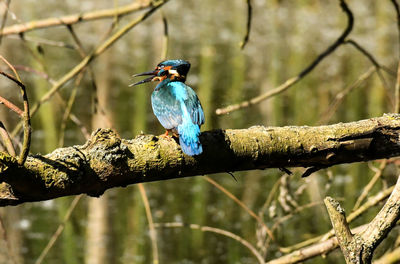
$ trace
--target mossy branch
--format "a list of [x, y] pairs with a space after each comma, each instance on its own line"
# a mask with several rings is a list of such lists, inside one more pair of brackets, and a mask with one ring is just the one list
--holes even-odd
[[19, 165], [15, 159], [4, 153], [0, 153], [0, 180], [3, 182], [0, 189], [0, 206], [20, 204], [24, 202], [37, 201], [84, 193], [93, 196], [99, 196], [107, 189], [141, 182], [156, 181], [213, 173], [272, 168], [291, 167], [326, 167], [338, 164], [388, 158], [400, 155], [400, 115], [393, 114], [380, 117], [348, 123], [341, 123], [327, 126], [309, 127], [305, 126], [271, 127], [256, 126], [248, 129], [226, 130], [215, 130], [202, 133], [201, 137], [204, 153], [196, 157], [190, 157], [183, 154], [175, 140], [162, 138], [151, 135], [142, 135], [130, 140], [121, 139], [110, 129], [101, 129], [94, 132], [89, 140], [83, 145], [57, 149], [50, 154], [29, 156], [23, 166]]

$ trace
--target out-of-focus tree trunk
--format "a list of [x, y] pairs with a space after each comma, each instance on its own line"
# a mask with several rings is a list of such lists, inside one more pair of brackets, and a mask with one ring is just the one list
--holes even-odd
[[19, 225], [21, 217], [21, 207], [9, 207], [1, 209], [1, 221], [2, 221], [0, 229], [0, 264], [24, 264], [24, 259], [22, 254], [23, 244], [23, 235], [21, 227]]
[[[86, 237], [86, 241], [85, 264], [104, 264], [109, 263], [110, 258], [109, 237], [110, 232], [109, 217], [109, 207], [108, 209], [109, 196], [107, 192], [99, 198], [88, 198], [88, 213]], [[96, 107], [96, 111], [93, 115], [92, 120], [92, 130], [109, 127], [111, 120], [109, 115], [107, 115], [107, 111], [109, 91], [111, 80], [110, 71], [106, 69], [111, 67], [111, 62], [112, 54], [109, 51], [99, 58], [98, 65], [103, 68], [98, 71], [103, 73], [97, 76], [97, 94], [92, 96], [97, 97], [98, 103]]]

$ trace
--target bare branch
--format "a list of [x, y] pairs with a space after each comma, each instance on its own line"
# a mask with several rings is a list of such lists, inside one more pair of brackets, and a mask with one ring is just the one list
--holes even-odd
[[[333, 237], [331, 239], [311, 245], [307, 247], [299, 249], [291, 253], [270, 261], [266, 262], [266, 264], [289, 264], [300, 263], [304, 261], [312, 258], [318, 256], [327, 254], [335, 249], [339, 246], [337, 238]], [[351, 230], [351, 232], [356, 233], [360, 232], [364, 229], [366, 225], [357, 227]]]
[[16, 153], [10, 137], [9, 134], [6, 129], [3, 123], [3, 122], [0, 121], [0, 134], [4, 143], [6, 147], [7, 151], [11, 156], [16, 157]]
[[358, 87], [362, 84], [376, 71], [376, 67], [371, 67], [365, 72], [359, 76], [357, 80], [342, 91], [338, 93], [330, 104], [327, 110], [325, 110], [318, 122], [318, 124], [324, 124], [329, 120], [330, 120], [333, 115], [347, 95], [353, 90]]
[[357, 199], [357, 200], [353, 208], [353, 211], [359, 208], [364, 199], [365, 199], [370, 192], [373, 187], [378, 180], [379, 179], [381, 178], [383, 171], [387, 164], [387, 160], [383, 160], [385, 161], [382, 161], [380, 166], [378, 170], [377, 170], [375, 174], [367, 185], [366, 185]]
[[[18, 116], [22, 118], [24, 114], [24, 112], [17, 106], [12, 103], [6, 99], [4, 97], [0, 96], [0, 104], [3, 104], [8, 108], [17, 114], [18, 114]], [[3, 75], [1, 71], [0, 74], [2, 74]]]
[[35, 262], [35, 264], [41, 264], [48, 253], [64, 230], [66, 224], [69, 220], [72, 214], [78, 203], [83, 196], [84, 195], [80, 195], [75, 197], [73, 201], [71, 203], [64, 217], [63, 221], [62, 221], [53, 235], [50, 239], [38, 258]]
[[136, 1], [132, 3], [121, 7], [101, 10], [84, 13], [69, 15], [56, 18], [49, 18], [41, 20], [31, 21], [26, 23], [13, 25], [5, 28], [0, 33], [0, 35], [4, 35], [19, 34], [32, 30], [45, 28], [63, 25], [68, 25], [75, 24], [80, 22], [94, 20], [99, 19], [120, 17], [129, 14], [133, 12], [142, 10], [147, 8], [152, 7], [152, 1]]
[[363, 248], [361, 256], [363, 263], [370, 263], [375, 249], [382, 241], [396, 224], [396, 223], [400, 218], [400, 177], [399, 177], [393, 191], [383, 207], [380, 211], [375, 217], [368, 225], [366, 229], [360, 234], [363, 240]]
[[142, 199], [146, 214], [147, 220], [148, 220], [150, 237], [152, 246], [153, 260], [153, 264], [158, 264], [159, 262], [157, 240], [157, 236], [156, 231], [151, 212], [150, 206], [144, 186], [140, 183], [138, 186]]
[[[354, 212], [350, 213], [346, 220], [349, 223], [353, 222], [356, 219], [371, 208], [384, 200], [393, 192], [394, 186], [391, 187], [381, 192], [370, 198], [361, 206], [356, 210]], [[304, 241], [293, 246], [287, 247], [280, 247], [280, 251], [284, 253], [289, 253], [293, 251], [301, 249], [319, 241], [326, 241], [335, 234], [334, 233], [333, 229], [323, 235]]]
[[[276, 259], [266, 263], [270, 264], [281, 264], [298, 263], [317, 256], [326, 254], [339, 246], [336, 237], [330, 238], [334, 235], [334, 231], [332, 230], [324, 235], [305, 241], [290, 247], [284, 248], [280, 247], [280, 251], [288, 254]], [[363, 204], [360, 208], [353, 212], [347, 217], [346, 221], [350, 223], [356, 219], [370, 208], [376, 205], [385, 199], [391, 194], [395, 187], [393, 186], [379, 193], [373, 197], [369, 198], [367, 202]], [[352, 230], [352, 233], [358, 233], [364, 230], [367, 225], [363, 225]]]
[[248, 42], [249, 40], [250, 33], [251, 29], [252, 13], [252, 9], [251, 0], [246, 0], [247, 8], [247, 16], [246, 31], [245, 35], [241, 43], [240, 44], [240, 48], [243, 50]]
[[261, 102], [279, 94], [285, 91], [291, 87], [303, 78], [308, 74], [325, 58], [336, 50], [339, 46], [343, 44], [346, 38], [351, 32], [353, 27], [354, 21], [353, 15], [351, 11], [344, 0], [340, 0], [340, 6], [347, 16], [348, 21], [347, 25], [345, 29], [338, 39], [323, 52], [308, 66], [296, 76], [289, 79], [284, 83], [277, 87], [263, 94], [238, 104], [234, 104], [226, 107], [217, 109], [215, 114], [220, 115], [225, 114], [260, 103]]
[[[29, 104], [26, 91], [25, 86], [22, 82], [16, 79], [12, 76], [4, 72], [0, 72], [1, 75], [5, 76], [9, 79], [16, 83], [20, 88], [23, 100], [24, 110], [24, 112], [20, 115], [23, 119], [24, 136], [22, 150], [20, 154], [19, 161], [18, 161], [20, 165], [23, 165], [28, 155], [30, 146], [31, 136], [31, 126], [30, 121]], [[6, 99], [2, 98], [1, 99], [3, 103], [7, 101]], [[15, 111], [20, 111], [18, 107], [17, 109], [12, 109]], [[12, 106], [17, 107], [8, 102], [10, 104], [7, 106]]]
[[255, 219], [258, 223], [265, 231], [268, 235], [270, 239], [275, 240], [275, 239], [271, 231], [257, 214], [256, 214], [241, 201], [235, 196], [230, 192], [227, 190], [222, 186], [209, 177], [208, 176], [204, 176], [205, 180], [209, 182], [209, 183], [213, 185], [228, 196], [231, 199], [246, 211], [249, 215]]

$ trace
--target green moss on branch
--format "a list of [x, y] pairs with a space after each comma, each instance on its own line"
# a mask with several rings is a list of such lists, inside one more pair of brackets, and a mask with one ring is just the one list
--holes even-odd
[[372, 160], [392, 157], [400, 155], [400, 115], [386, 115], [382, 117], [348, 123], [342, 123], [328, 126], [310, 127], [303, 126], [273, 127], [254, 126], [248, 129], [228, 130], [215, 130], [202, 133], [201, 138], [204, 152], [201, 156], [191, 157], [183, 154], [175, 140], [162, 138], [151, 135], [140, 135], [131, 140], [121, 139], [112, 130], [104, 129], [95, 131], [87, 142], [83, 145], [57, 149], [50, 154], [29, 156], [23, 166], [19, 166], [16, 161], [4, 153], [0, 153], [0, 178], [12, 195], [7, 198], [0, 198], [0, 205], [12, 205], [26, 202], [50, 199], [62, 196], [84, 193], [94, 196], [99, 196], [107, 189], [130, 184], [222, 172], [287, 167], [325, 167], [337, 164]]

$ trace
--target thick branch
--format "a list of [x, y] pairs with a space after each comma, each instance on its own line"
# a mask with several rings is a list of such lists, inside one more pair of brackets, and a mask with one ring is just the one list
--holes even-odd
[[383, 207], [362, 233], [361, 236], [363, 240], [363, 248], [361, 256], [363, 263], [370, 263], [375, 249], [383, 240], [388, 234], [395, 225], [400, 218], [400, 177], [399, 177], [393, 191]]
[[6, 154], [0, 152], [0, 179], [4, 182], [0, 192], [0, 205], [13, 205], [25, 202], [50, 199], [62, 196], [84, 193], [94, 196], [100, 196], [106, 189], [141, 182], [155, 181], [213, 173], [272, 168], [290, 167], [331, 166], [338, 164], [386, 158], [400, 155], [400, 115], [393, 114], [350, 123], [342, 123], [328, 126], [310, 127], [305, 126], [273, 127], [254, 126], [248, 129], [232, 130], [216, 130], [202, 133], [201, 137], [204, 153], [196, 158], [184, 155], [175, 141], [148, 135], [141, 135], [131, 140], [120, 139], [113, 131], [105, 129], [95, 131], [85, 145], [58, 149], [45, 156], [39, 155], [29, 156], [24, 165], [20, 167], [15, 160]]

